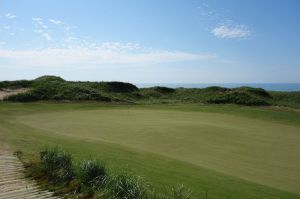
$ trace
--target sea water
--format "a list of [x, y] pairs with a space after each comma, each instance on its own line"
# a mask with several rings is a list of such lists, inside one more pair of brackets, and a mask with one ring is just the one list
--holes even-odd
[[144, 88], [156, 86], [163, 86], [173, 88], [177, 88], [181, 87], [186, 88], [203, 88], [211, 86], [219, 86], [221, 87], [232, 88], [244, 86], [256, 87], [257, 88], [262, 88], [269, 91], [300, 91], [300, 83], [142, 83], [138, 84], [135, 84], [140, 88]]

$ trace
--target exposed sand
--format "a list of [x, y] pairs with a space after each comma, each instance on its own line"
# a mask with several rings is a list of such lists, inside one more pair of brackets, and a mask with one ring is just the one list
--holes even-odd
[[0, 100], [2, 100], [6, 97], [10, 95], [16, 94], [28, 91], [28, 89], [0, 89]]

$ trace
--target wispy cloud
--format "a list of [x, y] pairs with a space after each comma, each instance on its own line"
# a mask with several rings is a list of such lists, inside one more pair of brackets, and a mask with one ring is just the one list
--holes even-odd
[[34, 18], [32, 18], [32, 23], [35, 27], [34, 32], [39, 34], [48, 41], [51, 41], [52, 39], [52, 37], [50, 33], [49, 34], [48, 26], [44, 23], [42, 18], [36, 17]]
[[206, 29], [210, 31], [212, 34], [218, 38], [246, 38], [250, 36], [252, 32], [249, 30], [248, 26], [239, 24], [224, 12], [224, 10], [215, 10], [211, 8], [208, 4], [204, 3], [200, 4], [202, 5], [197, 6], [197, 9], [200, 15], [200, 20], [206, 21], [209, 24], [210, 28], [206, 27]]
[[211, 33], [215, 36], [219, 38], [245, 38], [249, 37], [251, 32], [247, 26], [243, 25], [227, 25], [223, 24], [216, 27], [212, 30], [211, 29]]
[[35, 21], [42, 21], [42, 19], [37, 17], [33, 17], [32, 20]]
[[3, 29], [8, 30], [10, 30], [11, 27], [6, 25], [7, 26], [3, 26]]
[[17, 16], [13, 14], [9, 13], [4, 14], [5, 17], [9, 19], [15, 19]]
[[48, 33], [42, 33], [42, 35], [46, 40], [51, 41], [52, 39], [51, 35]]
[[[126, 42], [107, 42], [97, 43], [99, 42], [84, 39], [85, 37], [79, 36], [75, 31], [77, 27], [68, 24], [60, 20], [52, 19], [44, 19], [40, 17], [34, 17], [30, 19], [33, 26], [32, 31], [49, 42], [43, 42], [44, 47], [40, 49], [30, 48], [32, 49], [13, 50], [2, 47], [0, 49], [0, 59], [5, 60], [7, 65], [18, 67], [44, 67], [49, 68], [56, 67], [79, 66], [83, 68], [87, 66], [116, 65], [129, 65], [143, 66], [153, 64], [176, 62], [185, 62], [206, 60], [215, 58], [212, 54], [188, 52], [172, 50], [154, 49], [142, 46], [138, 43]], [[58, 25], [60, 26], [53, 26], [50, 24]]]
[[49, 22], [53, 24], [58, 25], [62, 24], [63, 22], [59, 20], [49, 19]]
[[213, 59], [214, 55], [209, 54], [193, 53], [178, 51], [150, 50], [146, 48], [142, 48], [139, 44], [114, 42], [108, 42], [97, 45], [95, 44], [89, 44], [89, 46], [80, 46], [69, 48], [49, 48], [41, 50], [0, 50], [0, 58], [4, 58], [12, 64], [16, 66], [36, 66], [53, 67], [76, 66], [97, 66], [111, 64], [130, 64], [143, 65], [163, 63], [183, 61], [198, 61], [202, 60]]

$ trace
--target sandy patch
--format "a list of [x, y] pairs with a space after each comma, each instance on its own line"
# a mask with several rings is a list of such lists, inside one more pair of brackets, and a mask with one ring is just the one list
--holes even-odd
[[29, 90], [27, 89], [24, 88], [20, 89], [0, 89], [0, 100], [2, 100], [6, 97], [10, 95], [12, 95], [25, 92]]

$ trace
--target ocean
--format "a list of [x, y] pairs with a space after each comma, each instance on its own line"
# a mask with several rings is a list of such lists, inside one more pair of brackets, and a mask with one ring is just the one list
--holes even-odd
[[244, 86], [256, 87], [257, 88], [262, 88], [269, 91], [300, 91], [300, 83], [142, 83], [138, 84], [134, 84], [136, 85], [140, 88], [144, 88], [156, 86], [163, 86], [173, 88], [183, 87], [186, 88], [203, 88], [211, 86], [219, 86], [228, 88], [232, 88]]

